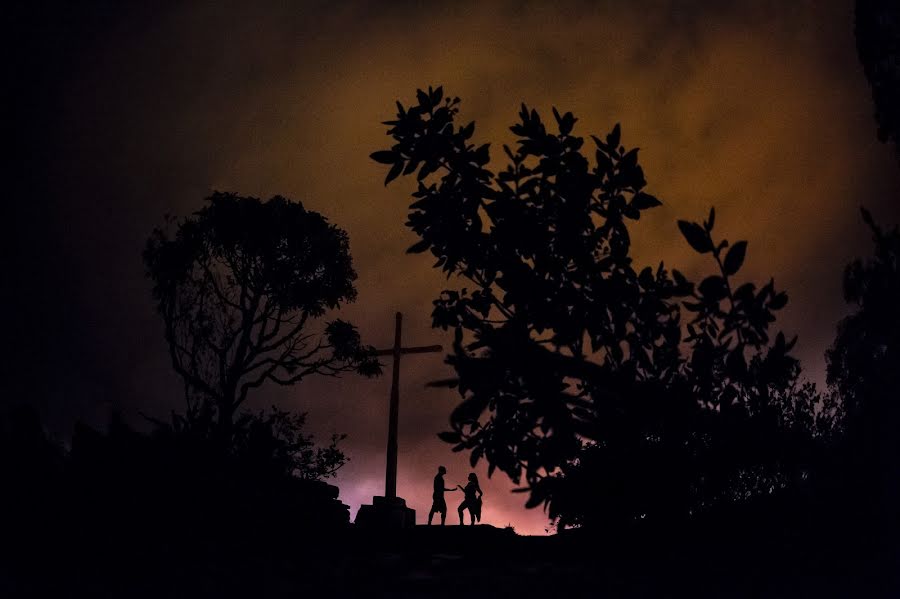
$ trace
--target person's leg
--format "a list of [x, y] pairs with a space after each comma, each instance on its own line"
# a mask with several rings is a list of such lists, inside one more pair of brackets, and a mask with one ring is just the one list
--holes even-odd
[[460, 525], [461, 525], [465, 524], [464, 523], [463, 517], [464, 519], [463, 513], [466, 503], [464, 502], [459, 505], [458, 510]]
[[444, 509], [444, 510], [440, 512], [441, 518], [441, 526], [445, 526], [446, 514], [447, 516], [446, 505]]
[[434, 507], [433, 506], [430, 512], [429, 511], [428, 522], [429, 527], [432, 523], [433, 516], [435, 513]]

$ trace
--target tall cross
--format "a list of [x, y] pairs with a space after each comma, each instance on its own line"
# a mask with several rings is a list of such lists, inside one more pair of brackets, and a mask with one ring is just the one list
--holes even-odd
[[403, 348], [401, 344], [401, 334], [402, 314], [397, 311], [396, 316], [395, 338], [394, 347], [376, 351], [376, 356], [393, 356], [393, 365], [388, 432], [387, 457], [385, 492], [385, 497], [389, 499], [396, 499], [397, 470], [399, 394], [399, 372], [401, 355], [407, 354], [442, 352], [442, 347], [437, 345]]

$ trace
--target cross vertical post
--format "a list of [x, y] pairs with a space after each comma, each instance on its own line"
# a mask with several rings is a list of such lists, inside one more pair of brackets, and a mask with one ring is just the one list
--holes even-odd
[[399, 389], [400, 360], [402, 355], [441, 352], [443, 348], [439, 345], [415, 347], [403, 347], [401, 338], [402, 314], [398, 311], [395, 315], [395, 337], [393, 347], [375, 351], [375, 356], [391, 356], [393, 361], [389, 412], [385, 483], [385, 493], [383, 497], [375, 496], [371, 505], [361, 505], [355, 523], [362, 526], [369, 526], [393, 528], [405, 528], [415, 525], [415, 511], [407, 506], [405, 500], [397, 496], [398, 445]]
[[385, 490], [385, 497], [389, 499], [396, 498], [397, 472], [398, 430], [399, 406], [399, 381], [401, 350], [401, 336], [402, 314], [397, 312], [395, 318], [395, 339], [393, 349], [393, 362], [392, 379], [389, 414]]
[[433, 353], [442, 351], [442, 347], [438, 345], [414, 347], [403, 347], [401, 334], [402, 326], [402, 314], [398, 311], [395, 315], [395, 336], [393, 348], [376, 350], [376, 356], [391, 356], [393, 360], [391, 390], [389, 412], [385, 485], [385, 499], [396, 499], [398, 450], [399, 391], [400, 361], [403, 354]]

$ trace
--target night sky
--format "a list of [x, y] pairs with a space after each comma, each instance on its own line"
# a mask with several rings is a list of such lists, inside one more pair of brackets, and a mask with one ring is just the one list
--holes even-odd
[[[142, 428], [141, 412], [159, 417], [183, 407], [180, 382], [172, 370], [140, 256], [146, 239], [166, 214], [187, 216], [213, 189], [266, 198], [279, 193], [322, 213], [349, 233], [360, 295], [340, 315], [359, 326], [365, 342], [384, 348], [392, 343], [394, 311], [405, 313], [405, 344], [450, 346], [449, 336], [430, 329], [431, 302], [447, 283], [428, 257], [403, 253], [417, 239], [404, 226], [412, 181], [383, 186], [384, 168], [368, 159], [370, 152], [390, 146], [380, 122], [394, 117], [394, 100], [411, 101], [418, 86], [443, 85], [446, 93], [462, 97], [462, 120], [476, 120], [475, 142], [493, 142], [495, 160], [523, 100], [549, 117], [551, 105], [579, 116], [577, 135], [604, 134], [620, 121], [625, 146], [639, 146], [650, 192], [665, 202], [634, 226], [636, 262], [655, 265], [661, 260], [698, 277], [711, 266], [690, 251], [675, 225], [676, 219], [700, 219], [715, 205], [717, 234], [750, 241], [743, 276], [766, 282], [771, 275], [791, 297], [778, 325], [801, 338], [796, 350], [810, 379], [823, 383], [825, 350], [845, 309], [839, 286], [846, 262], [870, 251], [869, 237], [858, 213], [864, 203], [883, 224], [897, 223], [900, 174], [892, 147], [877, 142], [870, 91], [856, 56], [852, 1], [745, 2], [726, 9], [717, 2], [345, 2], [161, 3], [154, 8], [124, 9], [118, 3], [82, 5], [25, 4], [8, 14], [7, 56], [12, 56], [8, 137], [15, 155], [8, 184], [3, 295], [6, 336], [2, 397], [36, 404], [52, 433], [64, 440], [78, 418], [102, 428], [114, 410]], [[290, 389], [265, 389], [252, 400], [254, 409], [271, 405], [308, 411], [310, 426], [323, 439], [332, 432], [348, 433], [344, 448], [351, 460], [338, 477], [342, 500], [352, 509], [382, 493], [389, 375], [372, 381], [349, 375], [340, 380], [310, 380]], [[424, 388], [425, 382], [453, 375], [437, 354], [406, 357], [401, 377], [399, 492], [424, 520], [430, 505], [431, 479], [438, 465], [448, 466], [448, 484], [464, 483], [469, 461], [436, 438], [456, 401], [454, 391]], [[501, 474], [488, 482], [483, 462], [478, 469], [485, 490], [484, 521], [542, 534], [547, 522], [539, 510], [526, 511]], [[451, 523], [460, 497], [448, 496]]]

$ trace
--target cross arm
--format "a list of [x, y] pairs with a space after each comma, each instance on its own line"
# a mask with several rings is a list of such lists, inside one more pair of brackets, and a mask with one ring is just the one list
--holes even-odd
[[442, 345], [432, 345], [430, 346], [426, 346], [406, 348], [401, 348], [401, 354], [431, 353], [442, 352]]
[[[400, 348], [400, 354], [404, 355], [406, 354], [429, 353], [442, 352], [442, 345], [430, 345], [432, 346], [427, 346], [404, 348]], [[393, 348], [378, 350], [375, 353], [376, 356], [389, 356], [394, 355], [395, 351]]]

